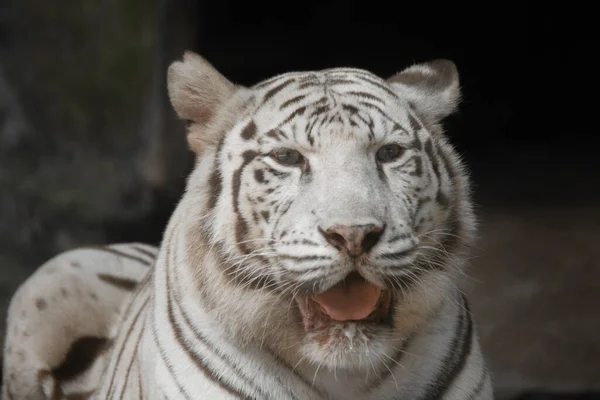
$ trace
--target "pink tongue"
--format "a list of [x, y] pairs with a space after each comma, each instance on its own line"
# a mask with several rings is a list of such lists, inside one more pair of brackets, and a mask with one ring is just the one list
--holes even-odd
[[338, 321], [359, 320], [366, 318], [374, 309], [377, 303], [381, 289], [369, 283], [361, 277], [347, 279], [328, 290], [318, 295], [313, 298], [331, 318]]

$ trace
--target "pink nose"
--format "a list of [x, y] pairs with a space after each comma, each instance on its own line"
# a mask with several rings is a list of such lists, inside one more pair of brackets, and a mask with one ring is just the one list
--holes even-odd
[[333, 225], [325, 230], [318, 228], [321, 233], [330, 244], [339, 249], [346, 251], [353, 256], [358, 256], [367, 252], [374, 247], [383, 233], [384, 227], [373, 224], [366, 224], [364, 225]]

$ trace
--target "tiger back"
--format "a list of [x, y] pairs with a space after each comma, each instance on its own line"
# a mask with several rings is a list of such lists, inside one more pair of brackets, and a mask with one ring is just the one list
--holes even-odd
[[6, 343], [4, 349], [3, 387], [0, 393], [3, 399], [52, 399], [85, 398], [95, 391], [107, 362], [122, 314], [122, 309], [139, 283], [151, 269], [157, 252], [155, 247], [139, 243], [118, 244], [75, 249], [58, 255], [40, 266], [18, 289], [12, 297], [8, 312]]

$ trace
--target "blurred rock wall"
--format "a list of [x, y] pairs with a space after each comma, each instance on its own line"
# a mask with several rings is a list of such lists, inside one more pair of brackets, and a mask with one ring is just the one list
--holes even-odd
[[[160, 238], [160, 227], [180, 193], [191, 159], [185, 143], [183, 128], [169, 106], [166, 94], [165, 72], [168, 64], [193, 42], [196, 14], [194, 1], [103, 0], [5, 0], [0, 7], [0, 318], [3, 322], [8, 301], [16, 287], [40, 263], [56, 253], [82, 244], [135, 239], [157, 243]], [[140, 229], [140, 225], [153, 224], [155, 229]], [[0, 323], [0, 343], [5, 326]]]

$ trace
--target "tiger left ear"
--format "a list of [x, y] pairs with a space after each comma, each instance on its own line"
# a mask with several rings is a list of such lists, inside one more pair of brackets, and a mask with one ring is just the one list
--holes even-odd
[[400, 96], [405, 98], [414, 105], [417, 113], [428, 122], [432, 124], [437, 124], [443, 119], [457, 110], [460, 99], [459, 75], [455, 64], [451, 60], [439, 59], [430, 62], [414, 65], [390, 77], [386, 80]]
[[199, 55], [190, 51], [185, 51], [182, 61], [176, 61], [171, 64], [167, 73], [167, 82], [169, 98], [173, 107], [180, 119], [192, 122], [188, 130], [188, 144], [198, 154], [206, 145], [215, 144], [219, 138], [211, 128], [220, 114], [236, 93], [238, 88], [220, 73], [207, 61]]

